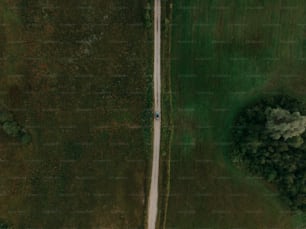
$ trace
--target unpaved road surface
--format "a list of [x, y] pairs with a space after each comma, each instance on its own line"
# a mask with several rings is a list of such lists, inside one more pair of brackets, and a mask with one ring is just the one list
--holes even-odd
[[160, 82], [161, 77], [160, 73], [161, 65], [160, 67], [161, 33], [160, 29], [161, 27], [161, 5], [160, 0], [155, 0], [154, 7], [154, 75], [153, 73], [154, 80], [154, 112], [160, 112], [160, 119], [154, 119], [153, 153], [152, 164], [152, 169], [150, 191], [149, 195], [148, 212], [148, 229], [155, 229], [156, 225], [156, 221], [158, 208], [158, 187], [159, 167], [160, 145], [161, 121], [161, 86]]

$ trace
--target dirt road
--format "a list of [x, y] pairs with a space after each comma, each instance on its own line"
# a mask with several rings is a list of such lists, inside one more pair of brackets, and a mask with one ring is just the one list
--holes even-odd
[[159, 167], [160, 145], [161, 121], [161, 86], [160, 81], [161, 83], [160, 77], [161, 79], [160, 71], [161, 67], [160, 65], [161, 33], [160, 29], [161, 27], [161, 7], [160, 0], [155, 0], [154, 7], [154, 75], [153, 73], [154, 81], [154, 112], [160, 112], [160, 119], [154, 119], [153, 153], [152, 164], [152, 169], [150, 191], [149, 195], [148, 214], [148, 229], [155, 229], [158, 207], [158, 187]]

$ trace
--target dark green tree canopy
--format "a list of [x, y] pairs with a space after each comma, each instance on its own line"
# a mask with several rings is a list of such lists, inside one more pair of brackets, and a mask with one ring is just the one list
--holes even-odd
[[306, 126], [305, 105], [293, 98], [286, 96], [280, 95], [275, 97], [264, 98], [257, 101], [246, 107], [238, 114], [233, 127], [233, 147], [230, 156], [234, 164], [239, 167], [250, 172], [252, 174], [261, 176], [267, 181], [277, 186], [281, 194], [282, 198], [286, 200], [292, 209], [306, 211], [306, 203], [305, 199], [306, 193], [306, 136], [305, 132]]

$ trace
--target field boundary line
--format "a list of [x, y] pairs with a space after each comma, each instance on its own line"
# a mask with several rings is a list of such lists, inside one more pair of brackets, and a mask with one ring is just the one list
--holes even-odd
[[173, 4], [171, 0], [169, 7], [170, 7], [169, 17], [169, 21], [168, 42], [168, 47], [169, 45], [168, 52], [168, 71], [167, 76], [168, 74], [169, 92], [169, 109], [170, 107], [168, 118], [169, 116], [169, 122], [170, 126], [169, 130], [170, 130], [169, 136], [168, 149], [168, 153], [167, 174], [167, 184], [166, 189], [165, 204], [162, 229], [165, 229], [166, 227], [167, 218], [168, 202], [169, 197], [170, 193], [171, 175], [171, 152], [172, 148], [173, 132], [173, 122], [172, 117], [173, 111], [172, 96], [172, 92], [171, 71], [171, 49], [172, 33], [172, 29], [171, 25], [172, 21], [172, 14]]

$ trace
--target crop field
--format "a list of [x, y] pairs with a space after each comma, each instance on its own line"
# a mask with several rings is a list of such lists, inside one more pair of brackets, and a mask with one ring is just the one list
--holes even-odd
[[164, 228], [209, 228], [213, 229], [248, 228], [302, 228], [304, 215], [295, 216], [291, 213], [283, 202], [279, 200], [276, 190], [263, 182], [261, 178], [244, 174], [232, 166], [225, 154], [231, 147], [230, 133], [233, 120], [239, 109], [249, 102], [261, 96], [284, 92], [306, 101], [305, 59], [306, 55], [305, 36], [306, 3], [298, 0], [264, 0], [260, 1], [250, 0], [216, 1], [188, 0], [173, 1], [173, 11], [171, 53], [171, 74], [173, 105], [173, 136], [170, 165], [171, 174], [167, 213], [164, 217], [165, 221]]
[[16, 228], [143, 228], [145, 219], [147, 176], [151, 150], [150, 141], [151, 118], [148, 114], [151, 106], [151, 49], [152, 45], [150, 31], [145, 29], [143, 23], [144, 0], [114, 0], [110, 1], [88, 0], [81, 1], [67, 0], [2, 0], [0, 4], [0, 102], [12, 112], [16, 120], [30, 132], [33, 140], [30, 145], [23, 145], [0, 132], [0, 219]]

